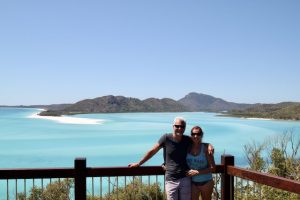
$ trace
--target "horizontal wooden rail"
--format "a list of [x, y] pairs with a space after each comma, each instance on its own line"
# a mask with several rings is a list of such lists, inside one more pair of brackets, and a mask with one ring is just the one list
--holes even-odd
[[[91, 168], [87, 168], [87, 177], [101, 177], [108, 176], [138, 176], [157, 175], [164, 175], [164, 170], [159, 166], [144, 166], [140, 167], [133, 168], [125, 167], [111, 167]], [[217, 165], [215, 170], [214, 173], [224, 173], [224, 166], [222, 165]]]
[[27, 168], [29, 169], [0, 169], [0, 179], [24, 179], [43, 178], [74, 178], [75, 174], [75, 172], [74, 168], [52, 168], [47, 169], [47, 168], [42, 169], [38, 168], [32, 169]]
[[270, 174], [258, 172], [255, 171], [242, 168], [233, 166], [227, 166], [227, 173], [232, 176], [236, 176], [241, 178], [246, 179], [262, 184], [287, 191], [295, 193], [300, 194], [300, 182], [298, 181], [293, 180], [276, 176]]
[[159, 166], [145, 166], [141, 167], [134, 168], [124, 167], [116, 167], [96, 168], [87, 168], [87, 177], [96, 177], [115, 176], [129, 176], [156, 175], [164, 175], [164, 170]]
[[[45, 178], [75, 178], [75, 172], [74, 168], [29, 168], [23, 169], [19, 168], [13, 169], [6, 169], [2, 168], [0, 171], [0, 179], [22, 179]], [[126, 176], [159, 175], [164, 175], [164, 172], [161, 166], [143, 166], [138, 168], [120, 167], [109, 167], [91, 168], [87, 167], [87, 177], [114, 176]], [[214, 173], [224, 173], [224, 165], [217, 165]]]

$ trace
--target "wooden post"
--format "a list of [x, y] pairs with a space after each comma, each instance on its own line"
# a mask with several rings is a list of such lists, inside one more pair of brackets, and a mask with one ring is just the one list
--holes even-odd
[[86, 200], [86, 158], [76, 158], [74, 162], [75, 168], [75, 200]]
[[234, 156], [230, 155], [222, 155], [221, 158], [221, 164], [224, 165], [224, 174], [221, 175], [221, 199], [224, 200], [233, 200], [234, 198], [234, 180], [233, 176], [228, 175], [227, 172], [227, 166], [229, 165], [234, 166]]

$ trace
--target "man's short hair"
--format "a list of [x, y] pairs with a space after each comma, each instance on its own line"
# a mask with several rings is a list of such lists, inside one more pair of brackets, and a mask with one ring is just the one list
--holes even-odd
[[186, 120], [182, 117], [175, 117], [173, 124], [174, 126], [177, 120], [179, 120], [184, 123], [185, 127], [186, 125]]

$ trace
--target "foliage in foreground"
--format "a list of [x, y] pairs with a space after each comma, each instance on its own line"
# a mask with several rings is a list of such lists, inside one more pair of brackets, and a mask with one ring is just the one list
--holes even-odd
[[[132, 182], [123, 187], [114, 188], [110, 193], [103, 196], [104, 197], [95, 196], [93, 197], [90, 195], [87, 196], [87, 200], [146, 200], [150, 200], [154, 199], [159, 200], [163, 200], [165, 199], [163, 191], [162, 191], [159, 183], [153, 183], [149, 185], [141, 182], [141, 178], [135, 178]], [[28, 197], [25, 197], [25, 193], [19, 193], [17, 199], [20, 200], [68, 200], [72, 199], [70, 191], [74, 186], [73, 180], [65, 179], [61, 181], [56, 181], [52, 183], [47, 185], [44, 189], [36, 187], [32, 188]]]
[[30, 192], [29, 197], [26, 198], [24, 193], [19, 193], [17, 199], [20, 200], [68, 200], [72, 199], [70, 195], [70, 189], [74, 187], [74, 183], [73, 180], [68, 179], [64, 179], [61, 181], [56, 181], [52, 183], [47, 185], [44, 189], [36, 187], [33, 187]]
[[[300, 136], [296, 136], [292, 131], [287, 131], [279, 136], [268, 139], [264, 143], [260, 144], [254, 141], [253, 143], [244, 146], [244, 148], [250, 169], [256, 171], [269, 173], [278, 176], [298, 181], [300, 181], [300, 158], [299, 154], [300, 146]], [[292, 200], [300, 200], [300, 195], [293, 193], [288, 192], [273, 188], [268, 186], [242, 180], [237, 180], [235, 188], [235, 199], [249, 199], [253, 200], [264, 199], [281, 200], [285, 199]]]
[[165, 199], [163, 191], [161, 189], [160, 184], [156, 183], [153, 183], [149, 185], [144, 183], [142, 183], [140, 178], [134, 178], [134, 180], [130, 183], [123, 187], [114, 188], [113, 191], [101, 198], [101, 197], [97, 196], [93, 197], [89, 195], [88, 197], [87, 195], [87, 200], [153, 200], [151, 199], [159, 200], [163, 200]]

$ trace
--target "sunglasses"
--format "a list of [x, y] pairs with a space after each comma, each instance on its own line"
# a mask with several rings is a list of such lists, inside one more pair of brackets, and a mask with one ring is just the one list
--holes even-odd
[[199, 133], [191, 133], [191, 137], [192, 136], [198, 135], [196, 136], [203, 136]]
[[183, 125], [174, 125], [175, 128], [182, 128], [182, 129], [186, 127]]

